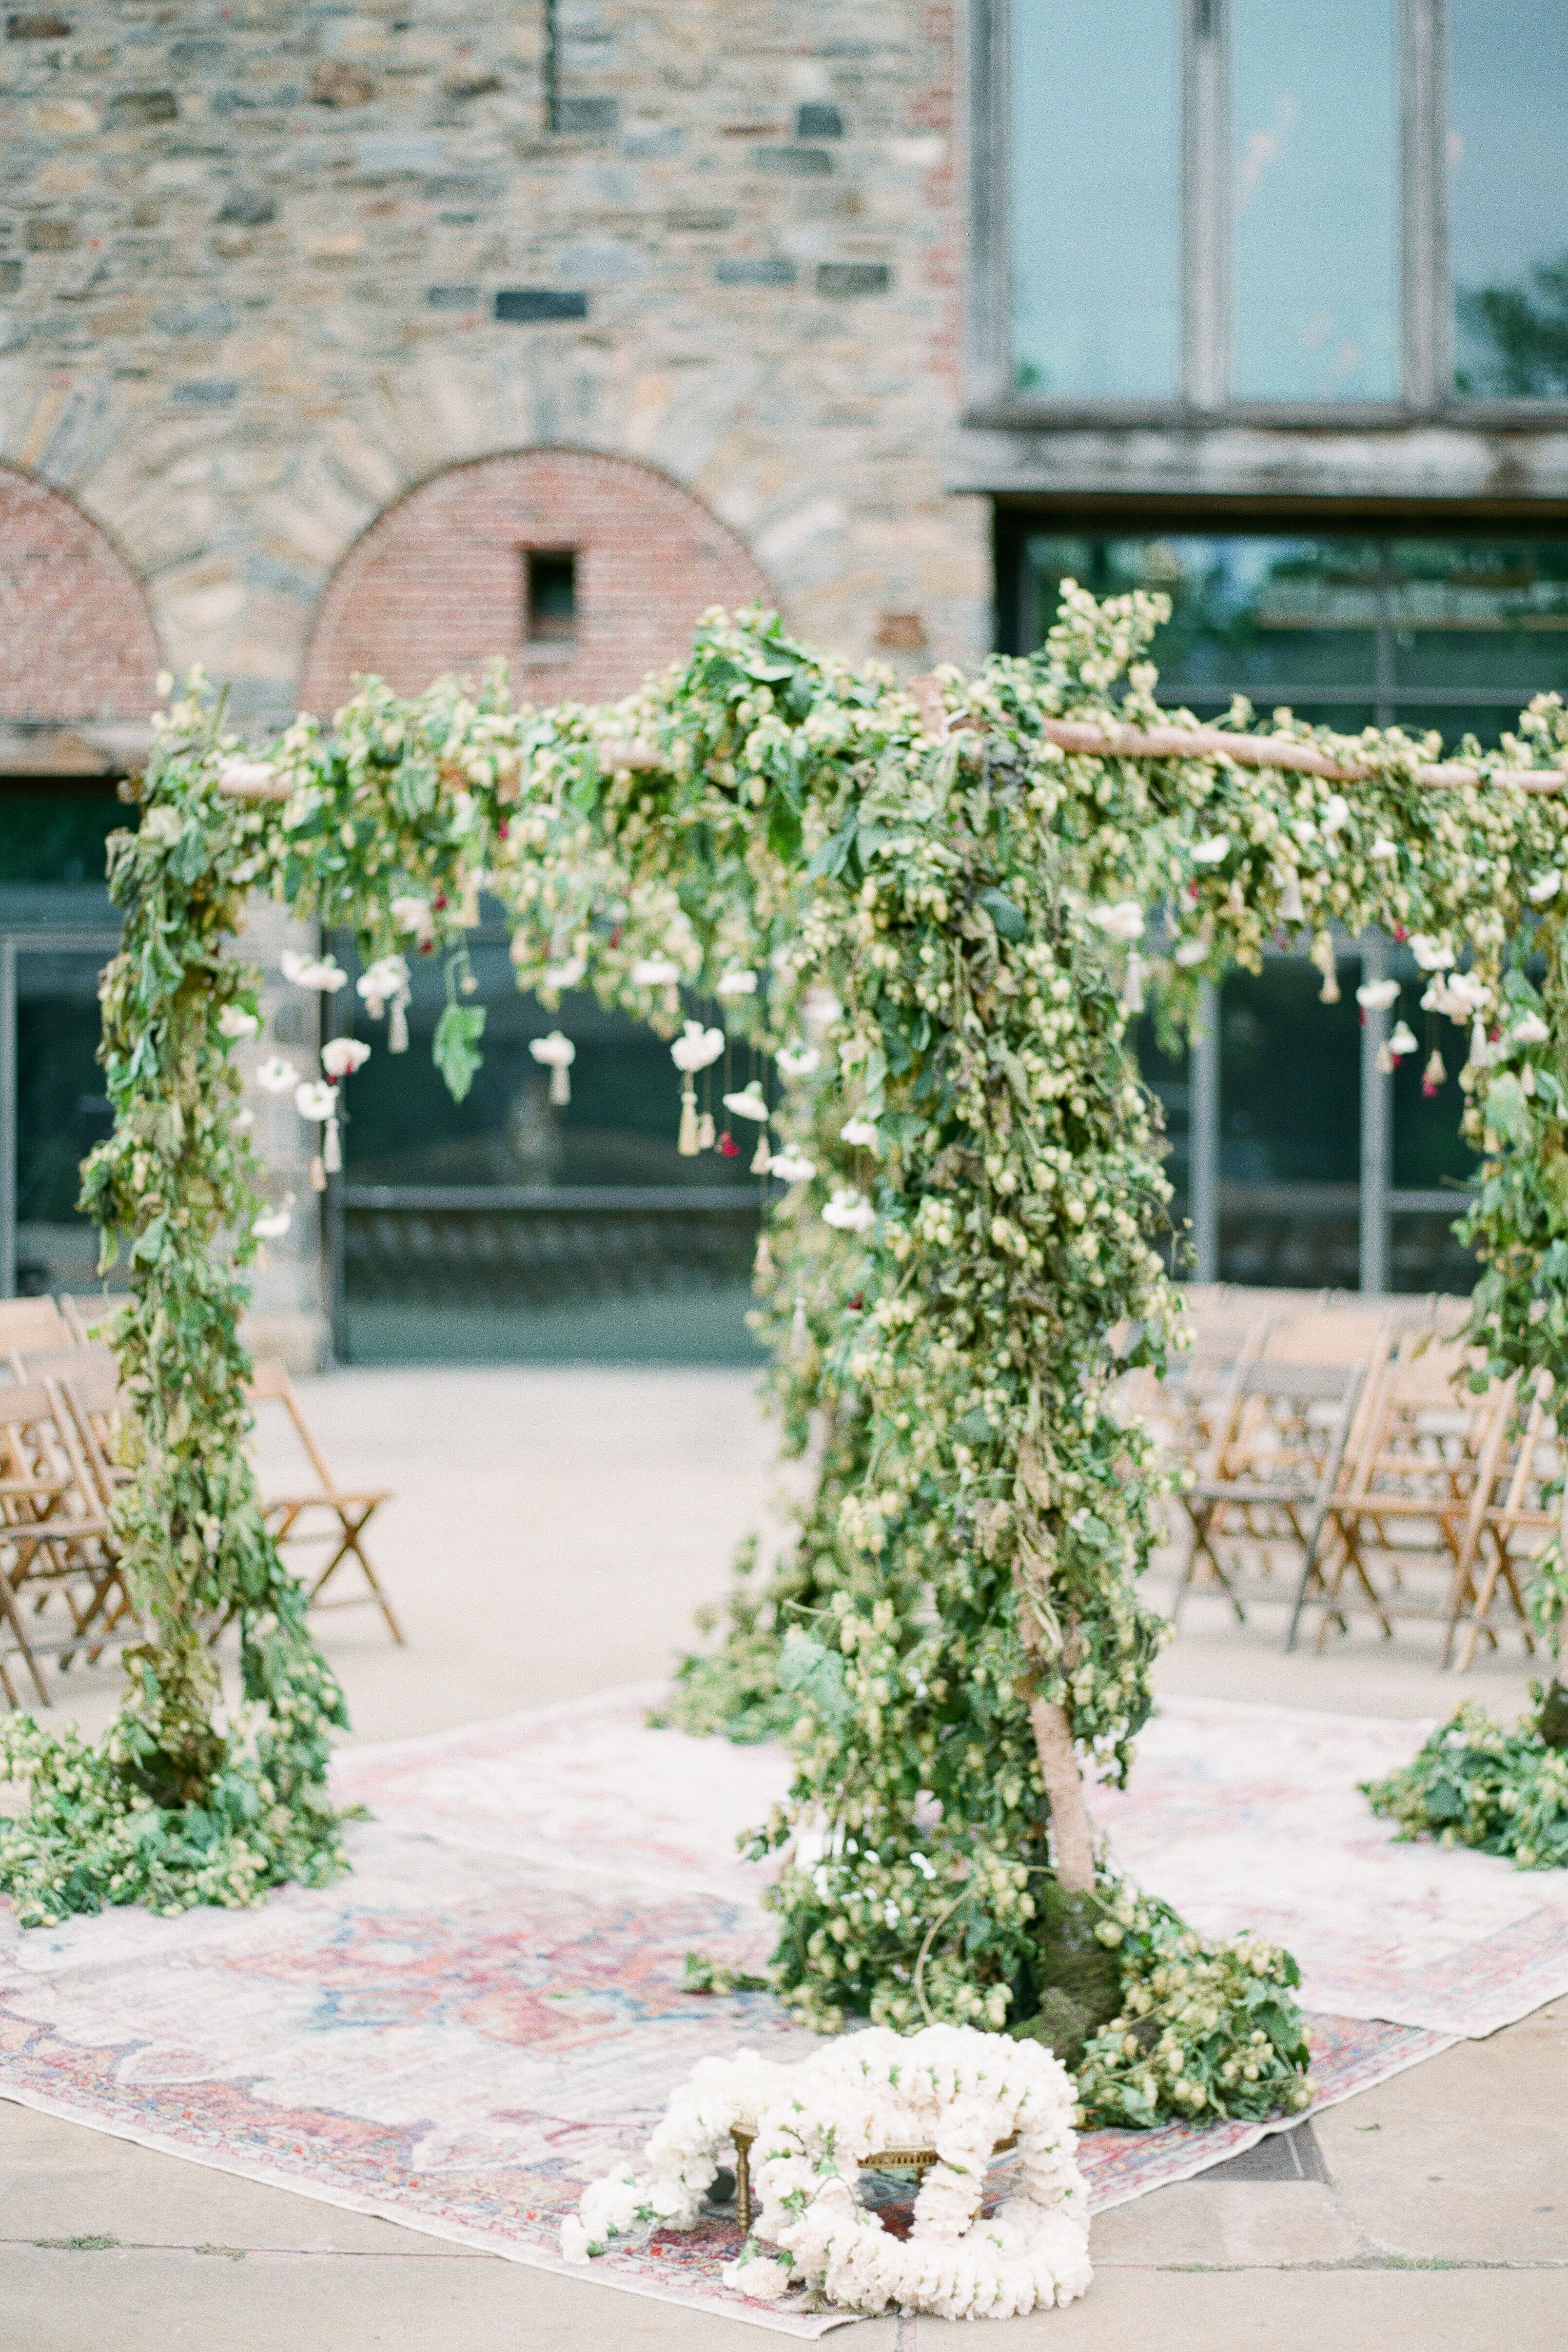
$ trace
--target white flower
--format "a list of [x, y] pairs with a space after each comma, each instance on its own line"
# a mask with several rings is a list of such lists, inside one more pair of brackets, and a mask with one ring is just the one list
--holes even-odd
[[820, 1037], [842, 1017], [843, 1005], [835, 992], [822, 982], [814, 983], [805, 991], [802, 1003], [802, 1016], [806, 1029]]
[[768, 1172], [787, 1183], [805, 1182], [816, 1175], [816, 1163], [803, 1155], [788, 1151], [773, 1153], [770, 1160]]
[[1417, 1041], [1406, 1024], [1402, 1020], [1397, 1024], [1387, 1040], [1388, 1052], [1396, 1059], [1416, 1051]]
[[793, 1080], [812, 1075], [820, 1066], [820, 1054], [815, 1046], [781, 1047], [775, 1057], [778, 1067], [786, 1078]]
[[671, 1044], [670, 1052], [677, 1067], [684, 1073], [692, 1073], [708, 1066], [719, 1058], [724, 1051], [725, 1040], [723, 1032], [716, 1027], [705, 1029], [700, 1022], [689, 1020], [684, 1024], [683, 1034]]
[[1351, 815], [1350, 804], [1342, 795], [1337, 793], [1331, 795], [1325, 804], [1321, 822], [1321, 830], [1324, 836], [1331, 839], [1348, 823]]
[[331, 1078], [340, 1079], [358, 1070], [370, 1058], [372, 1047], [366, 1043], [344, 1035], [329, 1039], [322, 1046], [321, 1056], [323, 1068]]
[[576, 2214], [569, 2214], [563, 2219], [560, 2229], [560, 2251], [564, 2260], [574, 2264], [584, 2264], [589, 2261], [593, 2244], [586, 2227]]
[[1173, 960], [1178, 967], [1190, 968], [1204, 961], [1210, 952], [1209, 944], [1200, 938], [1186, 938], [1178, 942], [1173, 952]]
[[377, 960], [369, 966], [357, 982], [357, 991], [374, 1018], [382, 1017], [387, 1001], [397, 996], [409, 983], [409, 967], [404, 957], [395, 954]]
[[265, 1240], [280, 1237], [289, 1231], [291, 1223], [291, 1213], [289, 1206], [284, 1205], [276, 1210], [258, 1216], [253, 1220], [251, 1231], [256, 1238]]
[[1222, 833], [1192, 845], [1190, 855], [1194, 863], [1205, 866], [1216, 865], [1222, 862], [1229, 853], [1231, 845], [1229, 835]]
[[318, 960], [287, 949], [280, 956], [279, 962], [283, 976], [290, 984], [324, 992], [335, 992], [347, 983], [348, 975], [330, 955]]
[[334, 1116], [337, 1098], [336, 1088], [321, 1080], [310, 1080], [300, 1083], [295, 1088], [294, 1098], [297, 1110], [303, 1118], [312, 1122], [325, 1121]]
[[1431, 935], [1417, 933], [1411, 935], [1408, 944], [1418, 968], [1423, 971], [1439, 971], [1451, 967], [1455, 961], [1455, 953], [1443, 940]]
[[1397, 980], [1385, 978], [1365, 982], [1359, 986], [1355, 992], [1357, 1002], [1364, 1010], [1380, 1011], [1390, 1009], [1396, 1001], [1400, 992], [1400, 984]]
[[542, 985], [554, 991], [564, 991], [574, 989], [584, 977], [587, 969], [585, 958], [574, 956], [545, 967], [542, 975]]
[[744, 1090], [722, 1095], [723, 1107], [734, 1115], [749, 1119], [765, 1122], [769, 1116], [769, 1108], [756, 1082], [752, 1080]]
[[219, 1016], [218, 1026], [222, 1034], [230, 1040], [254, 1039], [259, 1035], [261, 1024], [258, 1015], [235, 1004], [224, 1008]]
[[1367, 854], [1373, 862], [1384, 863], [1397, 862], [1398, 853], [1398, 845], [1387, 836], [1379, 836], [1372, 845]]
[[1532, 1325], [1538, 1324], [1545, 1319], [1549, 1311], [1549, 1305], [1546, 1300], [1539, 1297], [1531, 1301], [1527, 1312], [1528, 1322]]
[[577, 1056], [575, 1044], [557, 1030], [530, 1041], [530, 1053], [537, 1063], [553, 1068], [568, 1068]]
[[862, 1234], [869, 1230], [877, 1223], [877, 1213], [873, 1205], [858, 1190], [839, 1188], [834, 1191], [828, 1203], [821, 1210], [823, 1220], [837, 1229]]
[[257, 1084], [268, 1093], [281, 1095], [289, 1092], [299, 1081], [299, 1073], [294, 1066], [282, 1057], [275, 1055], [260, 1065], [254, 1074]]
[[632, 984], [638, 987], [655, 988], [675, 985], [680, 982], [682, 974], [680, 966], [668, 957], [652, 956], [639, 959], [632, 965], [629, 976]]
[[877, 1150], [879, 1140], [879, 1130], [876, 1122], [857, 1115], [846, 1122], [840, 1131], [840, 1139], [854, 1149]]
[[1510, 1033], [1510, 1041], [1512, 1045], [1521, 1046], [1549, 1042], [1551, 1033], [1548, 1024], [1538, 1014], [1531, 1012], [1524, 1014], [1514, 1025]]
[[1537, 905], [1545, 904], [1556, 896], [1562, 885], [1563, 877], [1559, 869], [1550, 869], [1538, 877], [1528, 885], [1526, 894], [1531, 902]]
[[1108, 936], [1128, 943], [1142, 936], [1145, 927], [1145, 915], [1138, 900], [1129, 898], [1092, 909], [1090, 919]]
[[390, 918], [396, 929], [414, 933], [422, 940], [434, 937], [435, 926], [434, 911], [428, 900], [414, 895], [401, 895], [392, 900], [389, 909]]
[[719, 997], [739, 997], [755, 993], [758, 984], [758, 977], [755, 971], [735, 969], [731, 969], [720, 977], [716, 984], [715, 992]]

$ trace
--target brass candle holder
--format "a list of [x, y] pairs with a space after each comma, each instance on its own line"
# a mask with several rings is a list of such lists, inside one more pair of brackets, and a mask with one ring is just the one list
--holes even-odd
[[[910, 2171], [917, 2175], [917, 2181], [942, 2159], [937, 2149], [929, 2148], [892, 2149], [872, 2153], [864, 2159], [861, 2169], [870, 2171]], [[731, 2134], [736, 2151], [736, 2216], [742, 2234], [750, 2233], [752, 2215], [749, 2158], [756, 2136], [735, 2126]], [[1018, 2144], [1015, 2134], [994, 2144], [992, 2157], [1012, 2150]]]

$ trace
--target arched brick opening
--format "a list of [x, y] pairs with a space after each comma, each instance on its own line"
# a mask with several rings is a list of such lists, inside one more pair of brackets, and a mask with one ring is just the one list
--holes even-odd
[[140, 585], [106, 535], [66, 497], [33, 478], [0, 466], [0, 721], [145, 719], [157, 699], [155, 678], [161, 663], [157, 638]]
[[[305, 666], [300, 705], [325, 717], [351, 695], [355, 673], [378, 674], [400, 694], [416, 694], [446, 671], [474, 675], [497, 655], [511, 662], [516, 690], [536, 703], [616, 698], [688, 649], [693, 625], [705, 608], [773, 602], [766, 579], [742, 542], [688, 492], [637, 462], [573, 450], [542, 449], [458, 464], [419, 486], [375, 521], [345, 556], [326, 591]], [[570, 579], [575, 593], [568, 634], [562, 608]]]

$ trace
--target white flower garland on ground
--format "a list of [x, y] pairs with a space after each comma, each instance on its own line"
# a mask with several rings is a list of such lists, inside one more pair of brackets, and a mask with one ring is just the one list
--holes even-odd
[[[752, 2297], [771, 2302], [798, 2282], [842, 2307], [876, 2315], [892, 2305], [951, 2318], [1014, 2316], [1070, 2302], [1089, 2285], [1088, 2195], [1075, 2162], [1074, 2086], [1061, 2064], [1037, 2043], [940, 2024], [906, 2038], [879, 2028], [840, 2039], [793, 2068], [743, 2052], [732, 2060], [703, 2060], [672, 2096], [638, 2174], [627, 2165], [589, 2188], [562, 2230], [563, 2252], [573, 2262], [604, 2252], [610, 2238], [653, 2221], [689, 2229], [738, 2129], [753, 2134], [752, 2157], [759, 2209], [752, 2237], [724, 2279]], [[941, 2160], [924, 2174], [908, 2241], [893, 2238], [858, 2200], [858, 2174], [872, 2153], [934, 2147]], [[987, 2163], [996, 2144], [1016, 2138], [1017, 2189], [993, 2215], [980, 2219]]]

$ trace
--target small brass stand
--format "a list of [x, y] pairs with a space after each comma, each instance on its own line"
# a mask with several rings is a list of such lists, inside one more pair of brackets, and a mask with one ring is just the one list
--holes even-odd
[[[879, 2172], [914, 2172], [919, 2182], [925, 2173], [942, 2160], [935, 2148], [886, 2150], [868, 2156], [860, 2169]], [[736, 2216], [742, 2234], [749, 2234], [752, 2215], [749, 2158], [756, 2137], [737, 2127], [731, 2134], [736, 2151]], [[1016, 2134], [995, 2143], [992, 2152], [994, 2157], [1016, 2147]]]

